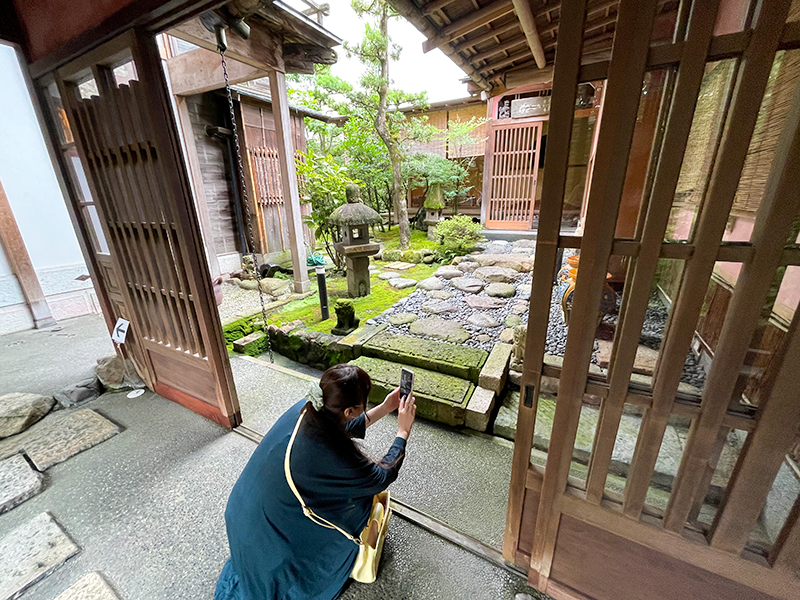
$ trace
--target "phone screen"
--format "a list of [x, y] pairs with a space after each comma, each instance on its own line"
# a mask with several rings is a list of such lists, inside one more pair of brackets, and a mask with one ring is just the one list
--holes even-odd
[[402, 398], [408, 396], [412, 393], [413, 386], [414, 374], [410, 369], [403, 368], [401, 372], [400, 389], [400, 397]]

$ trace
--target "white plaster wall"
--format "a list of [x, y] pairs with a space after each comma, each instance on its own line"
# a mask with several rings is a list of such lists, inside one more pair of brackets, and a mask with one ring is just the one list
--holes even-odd
[[37, 270], [59, 266], [80, 264], [84, 262], [44, 141], [27, 86], [15, 50], [9, 46], [0, 44], [0, 115], [4, 115], [0, 122], [0, 177], [34, 266]]
[[[81, 281], [76, 278], [88, 273], [44, 140], [15, 49], [0, 42], [0, 121], [0, 179], [54, 318], [58, 320], [101, 311], [90, 279]], [[0, 243], [0, 334], [31, 328], [33, 321], [16, 278]]]

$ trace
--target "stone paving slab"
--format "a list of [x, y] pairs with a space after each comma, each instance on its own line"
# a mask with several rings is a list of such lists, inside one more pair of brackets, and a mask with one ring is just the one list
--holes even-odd
[[31, 468], [29, 464], [20, 453], [0, 461], [0, 514], [10, 510], [41, 492], [43, 488], [43, 476]]
[[6, 458], [21, 451], [25, 452], [39, 471], [43, 471], [63, 461], [106, 440], [120, 432], [119, 427], [107, 419], [90, 409], [81, 409], [68, 412], [60, 411], [47, 417], [22, 434], [0, 441], [0, 459]]
[[416, 266], [416, 264], [399, 261], [398, 262], [394, 262], [387, 265], [384, 268], [397, 271], [404, 271]]
[[49, 513], [43, 512], [10, 532], [0, 540], [0, 600], [15, 600], [29, 587], [51, 573], [71, 557], [79, 552], [79, 549], [55, 521]]
[[73, 585], [54, 599], [57, 600], [119, 600], [119, 598], [110, 586], [106, 582], [99, 573], [95, 572], [86, 575]]

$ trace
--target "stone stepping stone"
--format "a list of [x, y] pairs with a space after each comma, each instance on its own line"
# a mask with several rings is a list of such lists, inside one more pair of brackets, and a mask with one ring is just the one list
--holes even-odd
[[25, 590], [54, 571], [68, 559], [78, 553], [79, 549], [54, 520], [50, 514], [43, 512], [10, 532], [0, 540], [0, 600], [14, 600]]
[[464, 277], [459, 277], [449, 280], [452, 286], [461, 291], [472, 294], [477, 294], [485, 287], [485, 283], [477, 279]]
[[475, 256], [475, 259], [481, 267], [490, 266], [494, 266], [511, 269], [520, 272], [528, 272], [532, 270], [534, 266], [534, 259], [526, 254], [513, 253], [497, 254], [488, 253]]
[[391, 286], [397, 289], [403, 289], [417, 285], [417, 280], [413, 279], [399, 277], [390, 279], [386, 282]]
[[449, 265], [440, 267], [434, 274], [436, 277], [440, 277], [449, 280], [463, 275], [463, 272], [459, 268]]
[[466, 273], [473, 273], [480, 265], [476, 262], [469, 261], [471, 262], [461, 262], [457, 267], [461, 272]]
[[435, 290], [428, 293], [431, 298], [442, 300], [448, 300], [452, 297], [452, 293], [442, 290]]
[[494, 297], [511, 298], [516, 294], [516, 288], [509, 284], [496, 282], [490, 284], [486, 289], [486, 293], [490, 296]]
[[386, 272], [382, 272], [378, 275], [378, 279], [383, 280], [389, 280], [402, 277], [403, 276], [399, 273], [395, 272], [384, 271]]
[[511, 251], [512, 253], [517, 254], [533, 255], [534, 253], [534, 249], [532, 248], [520, 247], [514, 247]]
[[29, 464], [20, 453], [0, 461], [0, 514], [10, 510], [41, 492], [43, 488], [43, 476], [31, 468]]
[[389, 316], [387, 319], [388, 322], [393, 325], [400, 325], [412, 323], [418, 319], [417, 315], [413, 313], [409, 313], [401, 313]]
[[396, 261], [389, 264], [385, 266], [385, 268], [397, 271], [405, 271], [417, 265], [414, 264], [400, 261]]
[[119, 433], [119, 427], [107, 419], [90, 409], [83, 409], [65, 413], [57, 413], [35, 425], [22, 434], [0, 441], [0, 459], [6, 458], [23, 450], [32, 461], [37, 470], [42, 471], [100, 443]]
[[367, 341], [362, 348], [363, 355], [424, 368], [477, 382], [479, 375], [488, 355], [484, 350], [451, 344], [440, 341], [425, 339], [382, 331]]
[[509, 344], [513, 343], [514, 333], [514, 328], [505, 328], [499, 337], [500, 341]]
[[509, 283], [514, 281], [517, 277], [519, 275], [517, 271], [508, 268], [496, 266], [485, 266], [475, 270], [474, 274], [476, 278], [491, 283], [499, 282], [500, 283]]
[[523, 300], [529, 300], [531, 296], [531, 285], [533, 285], [529, 283], [527, 284], [522, 284], [516, 287], [519, 297]]
[[512, 313], [519, 315], [526, 313], [529, 309], [529, 306], [527, 302], [519, 301], [515, 302], [511, 309]]
[[505, 323], [506, 327], [515, 327], [521, 324], [522, 321], [520, 317], [514, 314], [506, 316]]
[[536, 239], [521, 239], [513, 242], [513, 246], [516, 248], [524, 248], [534, 250], [536, 246]]
[[453, 304], [446, 301], [436, 299], [432, 299], [424, 302], [421, 306], [421, 310], [431, 314], [438, 315], [457, 311], [457, 307]]
[[495, 298], [480, 296], [469, 296], [464, 299], [466, 303], [471, 309], [484, 310], [491, 310], [503, 308], [506, 306], [506, 301], [499, 298]]
[[457, 344], [460, 344], [466, 341], [471, 337], [457, 321], [444, 319], [436, 316], [418, 320], [411, 324], [410, 329], [411, 334], [434, 338]]
[[467, 320], [470, 324], [483, 328], [491, 328], [498, 327], [502, 324], [491, 315], [483, 312], [475, 312], [470, 315]]
[[417, 287], [424, 290], [431, 291], [438, 290], [442, 290], [445, 286], [442, 280], [436, 277], [429, 277], [429, 278], [422, 280], [417, 283]]
[[93, 573], [89, 573], [61, 594], [54, 599], [56, 600], [119, 600], [119, 598], [110, 586], [106, 582], [98, 572]]
[[492, 337], [490, 335], [484, 334], [479, 334], [477, 337], [478, 341], [479, 341], [483, 343], [491, 341]]
[[[464, 425], [466, 408], [475, 388], [471, 381], [419, 367], [413, 367], [415, 375], [414, 388], [417, 410], [417, 416], [453, 426]], [[363, 355], [350, 363], [360, 367], [369, 373], [372, 380], [371, 400], [379, 402], [399, 385], [401, 370], [404, 364]]]
[[54, 398], [30, 393], [10, 393], [0, 396], [0, 438], [12, 436], [25, 430], [37, 422], [50, 412], [55, 403]]

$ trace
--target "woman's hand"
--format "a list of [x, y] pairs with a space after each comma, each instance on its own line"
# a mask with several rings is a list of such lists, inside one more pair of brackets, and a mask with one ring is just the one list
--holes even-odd
[[415, 398], [411, 395], [400, 399], [398, 411], [398, 437], [400, 437], [407, 440], [409, 436], [415, 420], [416, 410]]
[[386, 414], [390, 413], [399, 408], [400, 404], [400, 388], [398, 387], [387, 395], [384, 400], [383, 404], [386, 409]]

